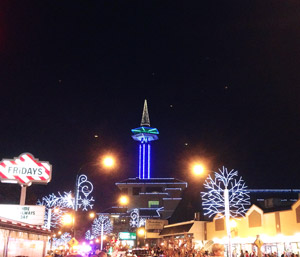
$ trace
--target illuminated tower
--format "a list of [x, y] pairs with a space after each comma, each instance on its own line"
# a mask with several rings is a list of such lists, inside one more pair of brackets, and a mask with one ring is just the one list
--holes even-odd
[[155, 128], [150, 127], [150, 121], [149, 117], [147, 104], [147, 100], [145, 98], [142, 117], [141, 123], [141, 127], [136, 128], [131, 130], [133, 134], [132, 137], [135, 140], [140, 142], [139, 145], [139, 166], [138, 170], [139, 174], [139, 179], [150, 179], [151, 177], [151, 141], [158, 140], [158, 136], [157, 136], [159, 133], [157, 129]]

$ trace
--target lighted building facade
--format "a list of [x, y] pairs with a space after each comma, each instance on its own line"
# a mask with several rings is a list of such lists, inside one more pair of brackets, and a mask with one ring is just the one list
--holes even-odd
[[[255, 251], [257, 256], [258, 250], [254, 243], [258, 236], [262, 243], [261, 249], [262, 253], [272, 253], [276, 252], [278, 257], [285, 251], [289, 257], [291, 253], [300, 254], [300, 199], [290, 207], [282, 206], [272, 210], [264, 210], [255, 205], [251, 206], [244, 217], [241, 217], [231, 222], [231, 239], [233, 250], [238, 257], [241, 250], [251, 253]], [[168, 245], [169, 239], [180, 241], [185, 237], [189, 238], [191, 242], [196, 248], [209, 250], [212, 243], [220, 243], [226, 246], [228, 242], [225, 219], [221, 214], [217, 214], [212, 221], [198, 221], [195, 216], [195, 220], [185, 222], [181, 222], [174, 224], [165, 226], [160, 233], [161, 241]], [[197, 224], [197, 230], [191, 229]]]
[[178, 204], [181, 200], [182, 191], [187, 187], [187, 183], [183, 181], [173, 178], [156, 178], [148, 179], [130, 178], [123, 181], [116, 183], [122, 193], [128, 195], [129, 199], [128, 208], [129, 209], [137, 208], [142, 210], [147, 209], [159, 214], [160, 219], [168, 219], [173, 213]]
[[[291, 206], [292, 207], [279, 210], [275, 210], [270, 212], [262, 209], [253, 204], [249, 210], [248, 210], [245, 217], [235, 220], [236, 226], [231, 227], [233, 248], [238, 252], [242, 249], [251, 252], [256, 249], [253, 244], [257, 237], [258, 234], [263, 243], [262, 252], [268, 253], [275, 252], [279, 253], [279, 257], [284, 252], [293, 252], [299, 254], [300, 250], [300, 200], [299, 200]], [[217, 214], [212, 222], [206, 223], [206, 240], [212, 240], [219, 243], [227, 244], [227, 237], [224, 217], [220, 219]]]

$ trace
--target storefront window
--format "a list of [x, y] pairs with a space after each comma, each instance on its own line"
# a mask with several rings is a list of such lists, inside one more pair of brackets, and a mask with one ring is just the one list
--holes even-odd
[[30, 240], [19, 238], [11, 238], [9, 239], [8, 250], [8, 257], [12, 257], [20, 255], [24, 256], [28, 256], [35, 257], [43, 256], [44, 242], [42, 241], [34, 240]]
[[224, 230], [224, 219], [223, 218], [221, 219], [216, 219], [215, 222], [215, 229], [216, 231], [220, 231]]
[[248, 218], [249, 224], [250, 229], [252, 227], [260, 227], [262, 225], [261, 218], [261, 214], [254, 210], [249, 216]]

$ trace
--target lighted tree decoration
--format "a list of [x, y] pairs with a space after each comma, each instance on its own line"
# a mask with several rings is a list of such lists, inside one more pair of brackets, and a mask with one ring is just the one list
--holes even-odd
[[70, 234], [66, 232], [66, 233], [63, 234], [59, 237], [61, 238], [53, 238], [52, 241], [53, 239], [52, 245], [54, 248], [58, 248], [58, 247], [63, 245], [66, 246], [67, 244], [71, 239], [72, 238]]
[[[45, 224], [49, 229], [58, 227], [62, 225], [62, 218], [61, 220], [62, 215], [69, 211], [71, 209], [76, 210], [81, 209], [84, 211], [88, 211], [89, 207], [91, 210], [93, 207], [93, 202], [95, 201], [91, 194], [93, 190], [93, 186], [91, 182], [87, 180], [87, 175], [80, 175], [76, 180], [76, 186], [75, 199], [71, 191], [69, 192], [64, 192], [62, 195], [59, 191], [57, 196], [53, 193], [48, 196], [43, 197], [42, 200], [37, 200], [37, 205], [43, 205], [46, 207], [45, 216]], [[57, 209], [57, 212], [53, 212], [54, 209]]]
[[141, 217], [140, 217], [139, 213], [139, 209], [135, 208], [137, 209], [133, 209], [130, 214], [130, 219], [129, 223], [131, 227], [135, 228], [135, 227], [137, 228], [145, 225], [145, 223], [146, 219], [145, 219]]
[[220, 172], [215, 172], [215, 177], [214, 179], [209, 175], [205, 181], [203, 186], [209, 191], [205, 192], [202, 192], [202, 203], [205, 215], [211, 216], [216, 214], [220, 214], [219, 218], [225, 217], [228, 240], [228, 256], [231, 257], [231, 234], [229, 222], [231, 216], [233, 218], [244, 216], [250, 204], [250, 199], [249, 192], [241, 176], [237, 179], [235, 178], [238, 177], [238, 171], [232, 170], [228, 172], [227, 168], [224, 167], [218, 171]]
[[94, 220], [92, 226], [92, 235], [95, 237], [101, 236], [101, 251], [103, 248], [103, 238], [104, 234], [108, 234], [112, 232], [113, 228], [113, 226], [108, 216], [103, 215], [99, 215], [99, 217], [95, 219]]
[[87, 230], [85, 234], [85, 239], [88, 240], [92, 240], [94, 237], [92, 234], [91, 230]]
[[58, 227], [62, 225], [62, 220], [61, 218], [63, 214], [64, 214], [74, 207], [74, 199], [72, 196], [71, 192], [64, 192], [62, 195], [59, 191], [57, 196], [53, 193], [47, 196], [45, 196], [40, 200], [37, 201], [37, 205], [44, 205], [45, 207], [45, 215], [44, 219], [45, 223], [49, 229]]

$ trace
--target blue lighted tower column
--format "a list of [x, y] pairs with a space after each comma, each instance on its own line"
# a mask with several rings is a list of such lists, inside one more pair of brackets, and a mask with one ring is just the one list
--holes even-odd
[[158, 135], [159, 133], [157, 129], [155, 128], [150, 127], [150, 121], [149, 117], [147, 104], [147, 100], [145, 100], [144, 105], [141, 123], [141, 127], [136, 128], [131, 130], [133, 134], [132, 136], [134, 140], [139, 141], [139, 169], [138, 167], [139, 175], [139, 179], [150, 179], [151, 177], [151, 141], [159, 140], [158, 139]]

